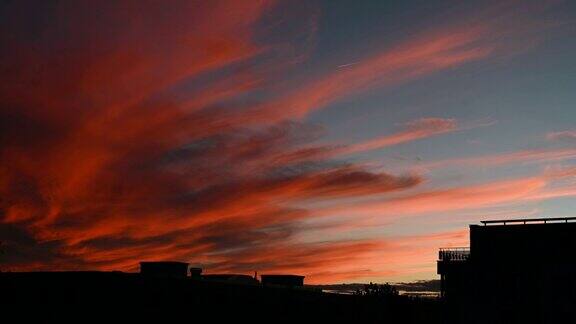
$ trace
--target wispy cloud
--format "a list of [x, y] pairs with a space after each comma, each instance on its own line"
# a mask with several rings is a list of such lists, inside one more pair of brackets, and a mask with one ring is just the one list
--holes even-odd
[[545, 135], [548, 140], [559, 141], [564, 141], [575, 142], [576, 140], [576, 130], [567, 130], [565, 131], [551, 132]]
[[431, 161], [421, 164], [420, 167], [428, 169], [452, 167], [456, 166], [465, 167], [488, 166], [493, 166], [517, 163], [528, 164], [569, 160], [576, 158], [576, 149], [566, 148], [559, 148], [557, 149], [537, 149], [514, 151], [497, 154], [489, 154], [478, 156], [446, 159], [444, 160]]
[[[555, 185], [555, 181], [573, 178], [576, 173], [573, 168], [564, 168], [560, 170], [548, 171], [539, 176], [497, 181], [479, 184], [439, 189], [435, 189], [404, 195], [398, 197], [365, 202], [356, 202], [331, 206], [319, 212], [318, 215], [344, 214], [359, 216], [369, 216], [380, 217], [385, 220], [419, 214], [427, 214], [475, 210], [488, 207], [516, 205], [528, 202], [572, 196], [576, 195], [576, 188], [573, 184]], [[377, 225], [378, 221], [372, 224]]]
[[[468, 128], [451, 118], [424, 118], [409, 122], [398, 132], [361, 143], [310, 146], [322, 136], [322, 127], [301, 120], [313, 112], [370, 89], [391, 87], [496, 55], [505, 47], [507, 36], [527, 30], [527, 25], [512, 26], [499, 38], [501, 22], [488, 19], [437, 26], [358, 59], [358, 63], [334, 70], [334, 66], [319, 68], [297, 82], [283, 79], [280, 72], [305, 59], [302, 53], [272, 55], [287, 45], [263, 40], [258, 31], [278, 8], [270, 1], [174, 2], [174, 6], [151, 2], [115, 2], [81, 3], [62, 1], [40, 21], [60, 21], [59, 25], [42, 25], [42, 32], [30, 38], [28, 26], [32, 13], [18, 2], [10, 4], [11, 18], [5, 21], [0, 36], [4, 49], [0, 55], [3, 73], [0, 86], [0, 232], [16, 233], [7, 240], [8, 253], [3, 259], [15, 269], [108, 269], [133, 270], [138, 259], [176, 259], [205, 264], [215, 271], [291, 271], [311, 275], [315, 282], [392, 274], [395, 270], [377, 264], [399, 265], [399, 271], [416, 271], [400, 265], [417, 262], [428, 246], [408, 247], [383, 239], [343, 239], [332, 242], [297, 242], [294, 234], [308, 230], [303, 222], [317, 216], [315, 203], [342, 198], [370, 198], [417, 188], [425, 179], [421, 176], [375, 172], [362, 164], [345, 160], [345, 154], [369, 151]], [[561, 193], [543, 190], [549, 179], [535, 177], [474, 186], [424, 192], [367, 205], [345, 205], [351, 213], [395, 212], [401, 214], [453, 210], [466, 206], [483, 206]]]
[[356, 153], [378, 149], [433, 136], [455, 131], [458, 127], [455, 119], [433, 118], [424, 118], [412, 121], [405, 124], [405, 130], [386, 136], [381, 137], [364, 142], [351, 145], [347, 147], [342, 152], [346, 154]]

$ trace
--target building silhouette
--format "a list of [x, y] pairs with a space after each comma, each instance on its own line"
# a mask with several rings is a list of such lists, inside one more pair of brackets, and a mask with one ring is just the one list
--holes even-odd
[[576, 242], [576, 217], [568, 218], [550, 218], [483, 221], [481, 225], [470, 225], [470, 248], [440, 248], [437, 268], [441, 278], [441, 296], [445, 306], [444, 313], [447, 323], [576, 323]]
[[274, 275], [270, 274], [271, 275], [261, 275], [261, 281], [263, 285], [276, 285], [290, 287], [302, 287], [304, 284], [304, 276], [296, 275], [277, 275], [279, 274]]
[[188, 263], [183, 262], [171, 261], [151, 261], [147, 262], [140, 262], [140, 273], [145, 276], [160, 277], [185, 278], [188, 273]]
[[228, 323], [395, 323], [414, 324], [418, 323], [439, 324], [441, 319], [437, 299], [415, 299], [404, 296], [394, 296], [390, 298], [328, 293], [314, 287], [303, 286], [304, 277], [296, 275], [261, 275], [262, 285], [257, 279], [257, 273], [252, 276], [241, 274], [203, 274], [201, 268], [188, 268], [188, 263], [171, 261], [140, 262], [140, 273], [113, 271], [54, 271], [32, 272], [0, 272], [0, 323], [142, 323], [186, 323], [191, 322]]

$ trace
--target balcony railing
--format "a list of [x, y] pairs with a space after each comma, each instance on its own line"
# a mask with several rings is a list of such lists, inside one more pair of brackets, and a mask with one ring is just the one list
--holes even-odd
[[453, 247], [451, 248], [441, 248], [439, 251], [439, 261], [465, 261], [469, 259], [470, 255], [470, 248], [468, 247]]

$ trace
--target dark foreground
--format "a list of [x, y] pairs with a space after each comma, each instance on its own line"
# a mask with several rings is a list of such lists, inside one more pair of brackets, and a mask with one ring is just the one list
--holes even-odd
[[2, 323], [196, 323], [201, 322], [206, 323], [431, 323], [440, 323], [440, 309], [438, 300], [417, 299], [400, 296], [377, 297], [330, 294], [304, 288], [292, 288], [205, 281], [186, 278], [148, 278], [140, 275], [117, 272], [65, 272], [39, 273], [0, 273], [0, 304]]

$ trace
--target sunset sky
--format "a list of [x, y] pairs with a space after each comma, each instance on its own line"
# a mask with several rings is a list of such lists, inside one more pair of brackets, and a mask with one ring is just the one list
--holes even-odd
[[111, 270], [136, 271], [140, 260], [177, 260], [203, 267], [207, 272], [306, 274], [308, 283], [409, 281], [434, 278], [438, 247], [468, 245], [468, 224], [488, 219], [576, 216], [576, 1], [237, 1], [109, 1], [3, 1], [0, 5], [0, 229], [1, 270]]

